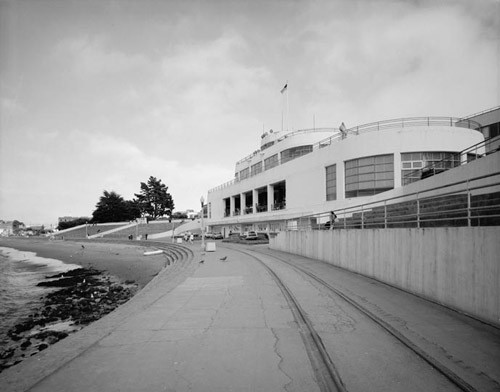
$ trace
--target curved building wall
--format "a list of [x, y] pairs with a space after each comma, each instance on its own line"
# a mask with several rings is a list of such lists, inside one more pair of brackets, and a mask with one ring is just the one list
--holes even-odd
[[[351, 200], [345, 198], [345, 161], [366, 157], [389, 154], [393, 156], [394, 173], [393, 178], [394, 188], [401, 187], [401, 153], [416, 152], [458, 152], [483, 140], [483, 135], [476, 130], [447, 126], [420, 127], [395, 128], [349, 136], [343, 139], [337, 139], [322, 148], [317, 147], [310, 153], [262, 172], [243, 181], [209, 192], [208, 201], [211, 206], [211, 213], [208, 221], [208, 225], [236, 224], [282, 219], [303, 214], [322, 212], [332, 209], [340, 208]], [[281, 210], [239, 215], [234, 215], [234, 197], [239, 198], [242, 193], [251, 194], [254, 190], [267, 187], [269, 193], [272, 189], [272, 184], [285, 182], [286, 191], [286, 208]], [[336, 200], [327, 201], [326, 190], [326, 167], [336, 164]], [[230, 199], [231, 216], [225, 217], [226, 199]]]
[[259, 162], [263, 162], [267, 158], [275, 154], [279, 155], [284, 151], [300, 146], [312, 145], [323, 139], [333, 135], [333, 131], [317, 131], [312, 130], [308, 131], [284, 134], [271, 146], [263, 150], [258, 150], [248, 157], [237, 162], [235, 168], [235, 174]]

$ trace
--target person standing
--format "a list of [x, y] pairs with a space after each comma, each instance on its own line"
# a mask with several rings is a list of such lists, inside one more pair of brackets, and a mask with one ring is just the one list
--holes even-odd
[[332, 230], [333, 230], [334, 223], [337, 218], [337, 216], [334, 211], [331, 211], [330, 214], [330, 225], [329, 229]]

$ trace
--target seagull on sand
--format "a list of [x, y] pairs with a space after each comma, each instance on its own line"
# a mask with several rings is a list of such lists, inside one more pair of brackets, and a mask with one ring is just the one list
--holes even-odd
[[227, 257], [228, 256], [225, 256], [219, 259], [222, 261], [226, 261]]
[[198, 262], [203, 264], [204, 262], [204, 260], [200, 260], [202, 261]]
[[83, 244], [81, 245], [82, 249], [85, 249], [85, 246]]

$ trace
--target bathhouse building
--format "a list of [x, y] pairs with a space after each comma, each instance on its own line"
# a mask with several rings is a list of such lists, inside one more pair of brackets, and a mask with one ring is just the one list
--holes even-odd
[[[230, 233], [254, 230], [258, 232], [277, 232], [286, 229], [287, 222], [296, 218], [338, 210], [364, 201], [375, 200], [430, 175], [459, 166], [485, 153], [484, 138], [482, 124], [472, 118], [426, 117], [388, 120], [346, 128], [343, 123], [339, 128], [306, 129], [289, 132], [268, 131], [261, 136], [260, 149], [236, 162], [234, 179], [208, 190], [205, 226], [209, 232], [220, 232], [226, 237]], [[435, 163], [432, 173], [426, 173], [420, 169]], [[495, 127], [489, 127], [489, 133]]]

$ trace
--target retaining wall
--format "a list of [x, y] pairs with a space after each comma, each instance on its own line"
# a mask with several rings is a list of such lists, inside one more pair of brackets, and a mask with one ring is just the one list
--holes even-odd
[[274, 238], [270, 238], [270, 248], [324, 261], [345, 269], [365, 275], [416, 294], [500, 326], [500, 227], [465, 227], [344, 230], [320, 231], [293, 231], [281, 232]]

